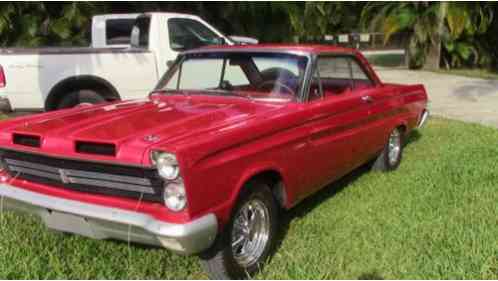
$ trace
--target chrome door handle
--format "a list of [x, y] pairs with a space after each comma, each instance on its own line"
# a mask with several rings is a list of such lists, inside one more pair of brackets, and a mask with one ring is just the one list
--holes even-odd
[[373, 98], [371, 96], [365, 95], [367, 96], [363, 96], [362, 95], [361, 100], [366, 103], [371, 103], [373, 102]]

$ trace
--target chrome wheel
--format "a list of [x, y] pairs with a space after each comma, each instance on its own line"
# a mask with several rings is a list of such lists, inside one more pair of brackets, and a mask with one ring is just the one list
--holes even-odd
[[252, 199], [244, 204], [239, 210], [235, 216], [231, 236], [231, 245], [233, 256], [239, 265], [243, 267], [248, 267], [258, 262], [264, 251], [269, 240], [270, 230], [270, 217], [268, 208], [260, 199]]
[[401, 134], [399, 130], [400, 129], [395, 129], [391, 134], [389, 137], [388, 152], [388, 160], [390, 165], [395, 165], [398, 160], [400, 156], [401, 150]]

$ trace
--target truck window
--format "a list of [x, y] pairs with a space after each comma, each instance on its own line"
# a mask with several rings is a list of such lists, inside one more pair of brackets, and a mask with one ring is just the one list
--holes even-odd
[[130, 38], [132, 29], [136, 19], [110, 19], [106, 21], [106, 45], [126, 45], [130, 44]]
[[186, 50], [200, 47], [208, 45], [219, 44], [219, 36], [207, 27], [200, 22], [195, 20], [183, 18], [174, 18], [168, 20], [168, 28], [171, 48], [175, 51], [182, 51]]

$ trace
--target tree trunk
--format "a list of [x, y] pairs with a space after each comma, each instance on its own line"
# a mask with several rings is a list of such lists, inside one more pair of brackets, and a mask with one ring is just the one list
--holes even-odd
[[430, 70], [437, 70], [440, 68], [441, 54], [441, 43], [440, 36], [436, 35], [430, 40], [432, 41], [429, 48], [428, 52], [426, 55], [425, 62], [423, 68], [423, 69]]
[[442, 43], [441, 38], [443, 34], [444, 30], [445, 21], [447, 13], [448, 6], [448, 2], [441, 2], [434, 5], [439, 5], [439, 10], [437, 20], [437, 31], [431, 36], [430, 45], [426, 57], [423, 69], [432, 70], [437, 70], [440, 68], [441, 58], [441, 51]]

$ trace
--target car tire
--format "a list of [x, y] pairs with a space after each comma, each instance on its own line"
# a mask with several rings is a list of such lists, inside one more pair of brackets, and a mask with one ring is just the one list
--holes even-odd
[[96, 104], [101, 103], [106, 101], [104, 97], [97, 92], [93, 90], [88, 90], [80, 90], [71, 92], [61, 98], [56, 108], [58, 109], [71, 108], [78, 105], [83, 104]]
[[251, 277], [261, 269], [272, 252], [275, 245], [278, 228], [278, 207], [274, 197], [267, 184], [260, 182], [253, 182], [244, 187], [244, 192], [239, 198], [229, 222], [224, 230], [217, 238], [213, 246], [209, 249], [200, 255], [202, 266], [211, 279], [244, 279]]
[[373, 165], [373, 170], [383, 171], [385, 172], [394, 170], [398, 168], [402, 159], [403, 149], [403, 139], [404, 133], [401, 127], [396, 127], [390, 134], [387, 142], [382, 151], [375, 161]]

